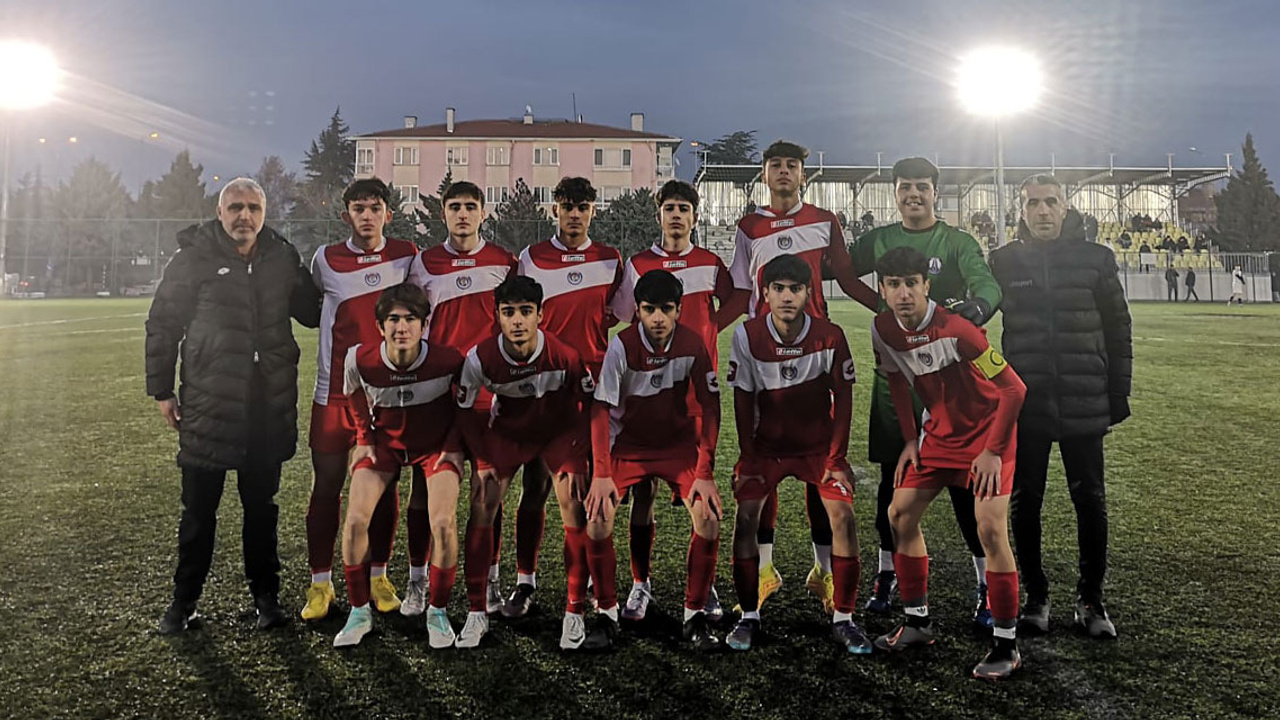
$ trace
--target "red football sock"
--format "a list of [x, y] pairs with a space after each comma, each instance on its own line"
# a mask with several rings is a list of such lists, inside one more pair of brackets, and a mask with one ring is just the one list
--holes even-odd
[[456, 565], [448, 568], [441, 568], [433, 564], [429, 568], [429, 601], [432, 607], [446, 608], [456, 579]]
[[597, 605], [600, 610], [607, 610], [617, 606], [616, 576], [616, 553], [612, 535], [603, 539], [586, 538], [586, 554], [589, 573], [593, 581]]
[[589, 575], [586, 553], [586, 537], [584, 529], [565, 526], [564, 555], [564, 564], [566, 576], [567, 594], [566, 612], [581, 614], [585, 611], [586, 586]]
[[733, 565], [733, 579], [739, 602], [744, 612], [758, 611], [759, 567], [759, 556], [753, 556], [748, 558], [734, 558]]
[[929, 559], [927, 555], [916, 557], [895, 553], [894, 560], [899, 586], [899, 593], [904, 605], [910, 607], [915, 607], [927, 605], [927, 592], [929, 568]]
[[634, 582], [645, 582], [649, 580], [650, 575], [652, 552], [656, 530], [656, 522], [645, 525], [630, 524], [629, 543], [630, 566]]
[[777, 518], [779, 509], [778, 502], [778, 493], [775, 488], [767, 497], [762, 508], [758, 529], [769, 533], [769, 541], [772, 542], [772, 533], [776, 526]]
[[543, 539], [545, 520], [545, 508], [541, 507], [531, 510], [526, 510], [523, 506], [517, 509], [516, 531], [517, 568], [519, 573], [534, 574], [537, 568], [537, 560]]
[[369, 531], [369, 544], [372, 565], [386, 566], [393, 553], [395, 536], [399, 517], [399, 496], [396, 485], [393, 484], [387, 487], [374, 510], [370, 520]]
[[995, 572], [988, 570], [985, 575], [988, 586], [988, 601], [993, 620], [1003, 626], [1012, 627], [1017, 617], [1019, 597], [1019, 580], [1017, 572]]
[[358, 564], [356, 565], [344, 565], [344, 570], [349, 602], [352, 608], [363, 606], [369, 604], [370, 590], [370, 583], [369, 568], [367, 564]]
[[503, 505], [500, 503], [493, 524], [493, 559], [491, 564], [497, 564], [500, 562], [502, 547], [503, 517]]
[[704, 538], [692, 532], [687, 555], [687, 574], [685, 600], [685, 609], [700, 610], [705, 608], [715, 574], [718, 551], [718, 539]]
[[313, 574], [331, 571], [334, 559], [334, 549], [341, 520], [341, 496], [322, 497], [313, 492], [310, 497], [305, 519], [309, 566]]
[[861, 569], [861, 557], [845, 557], [832, 554], [832, 563], [834, 606], [837, 611], [843, 613], [853, 613], [856, 608]]
[[488, 572], [492, 555], [492, 528], [488, 526], [473, 525], [468, 524], [465, 534], [464, 567], [464, 575], [470, 611], [481, 612], [486, 611], [486, 599]]
[[407, 545], [411, 566], [422, 567], [428, 564], [432, 539], [428, 508], [416, 508], [411, 505], [406, 511], [407, 533]]

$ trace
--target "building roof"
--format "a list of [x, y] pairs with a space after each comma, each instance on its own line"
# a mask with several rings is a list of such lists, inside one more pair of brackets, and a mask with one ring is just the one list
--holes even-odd
[[[1006, 184], [1016, 184], [1032, 174], [1053, 174], [1059, 181], [1069, 185], [1091, 184], [1100, 185], [1135, 184], [1150, 185], [1193, 185], [1227, 177], [1227, 168], [1109, 167], [1005, 167]], [[892, 182], [891, 167], [830, 165], [819, 167], [809, 165], [805, 167], [809, 182], [833, 182], [857, 184]], [[740, 184], [751, 182], [761, 171], [761, 165], [709, 165], [698, 169], [693, 182], [729, 182]], [[940, 184], [951, 185], [989, 184], [994, 182], [994, 169], [990, 167], [946, 166], [940, 168]]]
[[563, 119], [536, 120], [530, 124], [525, 124], [521, 118], [464, 120], [455, 122], [454, 132], [448, 133], [445, 123], [407, 128], [398, 128], [360, 135], [358, 139], [391, 138], [414, 139], [436, 139], [443, 138], [466, 139], [508, 138], [531, 139], [590, 139], [653, 140], [679, 143], [682, 139], [666, 135], [584, 122], [573, 122]]

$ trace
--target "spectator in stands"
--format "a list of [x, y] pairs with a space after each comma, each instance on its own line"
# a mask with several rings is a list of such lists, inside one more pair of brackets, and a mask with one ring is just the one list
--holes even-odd
[[1196, 238], [1194, 248], [1196, 253], [1206, 252], [1209, 248], [1209, 241], [1202, 231]]
[[1090, 242], [1097, 242], [1099, 231], [1099, 224], [1097, 218], [1091, 214], [1086, 214], [1084, 217], [1085, 232], [1086, 240]]
[[1132, 248], [1132, 238], [1128, 231], [1122, 232], [1117, 241], [1119, 247], [1124, 250], [1128, 250]]
[[1184, 254], [1189, 248], [1190, 250], [1190, 245], [1186, 237], [1182, 235], [1178, 240], [1176, 244], [1176, 249], [1179, 254]]
[[1139, 232], [1145, 229], [1145, 225], [1141, 216], [1136, 214], [1130, 218], [1130, 229], [1134, 232]]
[[1191, 300], [1192, 297], [1195, 297], [1195, 302], [1199, 301], [1198, 295], [1195, 289], [1196, 279], [1196, 274], [1193, 268], [1187, 268], [1185, 275], [1185, 279], [1186, 293], [1183, 302]]
[[1167, 286], [1167, 300], [1175, 302], [1178, 300], [1178, 280], [1180, 275], [1174, 267], [1170, 265], [1165, 274], [1165, 278]]
[[1158, 247], [1162, 251], [1173, 251], [1177, 248], [1175, 243], [1170, 235], [1165, 235]]
[[1227, 303], [1229, 305], [1234, 301], [1242, 305], [1245, 298], [1245, 281], [1241, 265], [1236, 265], [1233, 270], [1231, 283], [1232, 291]]
[[1140, 272], [1146, 272], [1154, 269], [1154, 266], [1145, 261], [1149, 258], [1145, 256], [1152, 254], [1152, 250], [1149, 244], [1145, 241], [1143, 241], [1139, 248], [1140, 258], [1139, 256]]
[[1142, 225], [1144, 230], [1149, 229], [1158, 229], [1161, 227], [1159, 223], [1155, 222], [1149, 214], [1144, 214], [1142, 217]]

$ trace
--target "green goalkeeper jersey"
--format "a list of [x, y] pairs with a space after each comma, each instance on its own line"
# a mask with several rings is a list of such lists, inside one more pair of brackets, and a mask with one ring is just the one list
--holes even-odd
[[[1001, 291], [987, 264], [977, 240], [970, 234], [939, 220], [930, 229], [918, 231], [905, 229], [900, 222], [876, 228], [856, 239], [851, 255], [854, 265], [860, 272], [871, 271], [880, 257], [889, 250], [904, 246], [912, 247], [926, 256], [929, 264], [930, 298], [943, 305], [948, 300], [983, 298], [994, 312], [1001, 300]], [[869, 428], [869, 460], [878, 463], [896, 463], [903, 444], [887, 381], [877, 374], [874, 381]], [[916, 412], [918, 421], [921, 408], [917, 399]], [[881, 311], [888, 309], [881, 299]]]

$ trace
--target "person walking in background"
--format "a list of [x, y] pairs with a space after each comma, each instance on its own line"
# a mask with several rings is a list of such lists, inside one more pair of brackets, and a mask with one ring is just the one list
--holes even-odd
[[1193, 268], [1188, 268], [1185, 274], [1185, 280], [1186, 292], [1184, 297], [1184, 301], [1190, 301], [1194, 296], [1197, 303], [1199, 298], [1195, 288], [1196, 280], [1196, 274]]
[[1231, 294], [1227, 302], [1229, 306], [1233, 301], [1243, 305], [1245, 298], [1245, 283], [1243, 271], [1240, 265], [1236, 265], [1233, 269], [1231, 277]]
[[1178, 280], [1180, 275], [1172, 265], [1165, 271], [1165, 278], [1167, 286], [1167, 300], [1175, 302], [1178, 300]]

